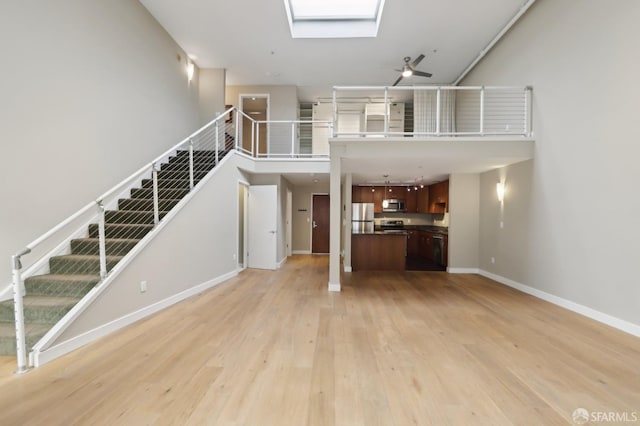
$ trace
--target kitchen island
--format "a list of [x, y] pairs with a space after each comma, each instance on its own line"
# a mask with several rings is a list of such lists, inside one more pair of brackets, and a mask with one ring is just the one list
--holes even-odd
[[352, 234], [352, 244], [351, 251], [353, 271], [366, 270], [385, 270], [404, 271], [406, 266], [406, 258], [407, 236], [407, 232], [374, 232], [372, 233], [356, 233]]

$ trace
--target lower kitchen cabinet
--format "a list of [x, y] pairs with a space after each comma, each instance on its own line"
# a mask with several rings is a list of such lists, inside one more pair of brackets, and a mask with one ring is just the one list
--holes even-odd
[[407, 232], [407, 256], [420, 256], [420, 244], [419, 240], [420, 236], [420, 231], [415, 230], [411, 230]]

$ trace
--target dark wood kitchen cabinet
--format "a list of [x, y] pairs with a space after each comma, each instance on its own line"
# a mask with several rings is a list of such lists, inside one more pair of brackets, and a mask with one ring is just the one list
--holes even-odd
[[409, 213], [417, 213], [417, 191], [414, 190], [413, 187], [410, 187], [410, 191], [405, 191], [405, 202], [406, 212]]
[[411, 230], [407, 232], [407, 256], [420, 256], [420, 244], [419, 239], [420, 235], [420, 231], [415, 230]]
[[449, 181], [447, 180], [429, 186], [428, 194], [428, 202], [429, 204], [428, 213], [440, 214], [448, 212], [449, 186]]
[[418, 189], [416, 196], [416, 213], [428, 213], [429, 207], [429, 187], [424, 187]]
[[374, 213], [382, 213], [382, 203], [384, 198], [386, 198], [384, 192], [385, 187], [380, 187], [376, 186], [373, 193]]
[[374, 199], [372, 189], [372, 187], [360, 186], [352, 186], [352, 203], [373, 203]]
[[420, 256], [429, 260], [433, 259], [433, 250], [432, 233], [425, 231], [418, 231], [419, 235], [418, 251]]

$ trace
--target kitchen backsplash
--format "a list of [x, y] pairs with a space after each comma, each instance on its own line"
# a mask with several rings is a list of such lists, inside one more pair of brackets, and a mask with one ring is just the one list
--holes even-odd
[[449, 227], [449, 213], [439, 214], [427, 214], [405, 213], [376, 213], [374, 216], [375, 225], [379, 225], [384, 220], [403, 220], [405, 225], [428, 225]]

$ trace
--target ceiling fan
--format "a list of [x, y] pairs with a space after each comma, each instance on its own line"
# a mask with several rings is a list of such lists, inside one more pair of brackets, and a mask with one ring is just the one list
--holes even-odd
[[404, 78], [409, 77], [413, 75], [418, 76], [430, 78], [432, 75], [431, 73], [423, 72], [415, 69], [416, 66], [425, 58], [425, 54], [420, 54], [414, 61], [410, 63], [412, 57], [404, 57], [404, 61], [405, 63], [401, 69], [397, 69], [395, 70], [401, 72], [401, 74], [397, 80], [392, 84], [395, 86]]

